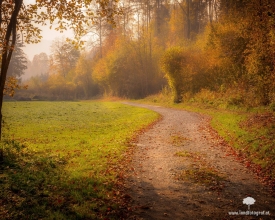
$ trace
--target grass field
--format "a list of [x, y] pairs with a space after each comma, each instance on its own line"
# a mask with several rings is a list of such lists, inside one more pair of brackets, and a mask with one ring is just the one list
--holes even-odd
[[4, 121], [3, 144], [5, 156], [0, 177], [0, 215], [6, 219], [99, 219], [103, 218], [110, 219], [115, 218], [119, 213], [120, 205], [115, 186], [119, 172], [119, 165], [127, 148], [128, 142], [133, 138], [137, 131], [143, 129], [158, 118], [157, 114], [148, 110], [129, 106], [113, 102], [6, 102], [3, 108]]

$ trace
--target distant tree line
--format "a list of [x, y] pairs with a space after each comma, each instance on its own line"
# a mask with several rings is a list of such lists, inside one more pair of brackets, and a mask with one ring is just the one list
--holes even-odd
[[[33, 61], [33, 68], [37, 70], [38, 76], [31, 78], [27, 83], [30, 89], [22, 91], [20, 95], [39, 96], [54, 99], [86, 99], [103, 94], [131, 98], [141, 98], [158, 92], [167, 85], [172, 89], [175, 103], [202, 96], [228, 97], [232, 104], [249, 105], [268, 105], [275, 102], [275, 5], [269, 0], [156, 0], [125, 0], [120, 2], [124, 12], [114, 16], [115, 26], [110, 25], [103, 17], [96, 17], [87, 29], [89, 34], [93, 36], [86, 46], [86, 52], [80, 52], [69, 43], [64, 40], [58, 40], [53, 43], [51, 55], [47, 58], [40, 55], [35, 58], [40, 61]], [[34, 65], [39, 65], [47, 60], [43, 67], [44, 71]]]

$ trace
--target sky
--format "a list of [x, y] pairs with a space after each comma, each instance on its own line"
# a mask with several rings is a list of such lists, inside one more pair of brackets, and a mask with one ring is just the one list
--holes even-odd
[[39, 54], [43, 52], [47, 53], [49, 56], [50, 52], [50, 48], [52, 41], [56, 39], [57, 38], [62, 38], [63, 36], [67, 38], [73, 38], [73, 31], [71, 30], [65, 31], [62, 33], [59, 32], [49, 28], [50, 24], [49, 26], [42, 26], [41, 28], [42, 32], [41, 34], [43, 38], [42, 38], [40, 43], [36, 44], [25, 44], [25, 47], [21, 49], [23, 49], [28, 58], [31, 62], [34, 56], [34, 55]]
[[[42, 38], [40, 43], [36, 44], [25, 44], [25, 47], [21, 49], [23, 49], [29, 60], [32, 60], [34, 55], [39, 54], [42, 52], [44, 52], [48, 54], [49, 56], [50, 52], [50, 48], [52, 41], [56, 39], [57, 38], [62, 38], [64, 35], [66, 39], [67, 38], [73, 38], [73, 32], [72, 30], [64, 31], [61, 33], [58, 31], [53, 30], [55, 29], [50, 29], [50, 24], [47, 26], [41, 26], [40, 28], [42, 31], [41, 35], [42, 35], [43, 38]], [[35, 3], [35, 0], [24, 0], [24, 4], [26, 5]]]

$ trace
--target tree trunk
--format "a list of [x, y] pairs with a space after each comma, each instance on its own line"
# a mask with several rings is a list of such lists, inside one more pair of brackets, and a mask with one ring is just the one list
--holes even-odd
[[187, 39], [189, 40], [191, 36], [191, 31], [190, 16], [190, 0], [187, 0], [187, 7], [186, 11], [187, 19]]
[[[2, 131], [2, 109], [3, 103], [4, 91], [7, 73], [10, 62], [15, 45], [16, 41], [16, 32], [17, 18], [20, 10], [22, 6], [23, 0], [14, 0], [14, 8], [11, 17], [10, 21], [7, 27], [5, 36], [4, 41], [3, 48], [1, 56], [1, 65], [0, 86], [0, 139], [1, 141]], [[0, 149], [0, 162], [3, 161], [3, 149]], [[2, 28], [2, 21], [0, 24], [0, 28]]]
[[103, 56], [102, 51], [102, 18], [100, 18], [99, 21], [99, 35], [100, 49], [100, 58], [104, 57]]

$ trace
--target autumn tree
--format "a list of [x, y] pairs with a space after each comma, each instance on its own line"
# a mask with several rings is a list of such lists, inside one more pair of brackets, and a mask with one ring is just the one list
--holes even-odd
[[246, 35], [249, 41], [247, 47], [245, 59], [245, 65], [248, 75], [248, 83], [252, 86], [255, 91], [256, 96], [255, 97], [259, 105], [260, 104], [267, 105], [275, 101], [275, 42], [275, 6], [273, 2], [268, 0], [254, 0], [247, 3], [248, 9], [247, 18], [248, 22]]
[[75, 66], [80, 55], [80, 52], [75, 46], [68, 42], [64, 39], [57, 39], [55, 40], [54, 40], [51, 46], [51, 54], [53, 61], [51, 65], [55, 66], [57, 72], [63, 76], [65, 79], [69, 72], [69, 71], [73, 69]]
[[[80, 42], [80, 37], [86, 32], [84, 24], [88, 22], [88, 18], [92, 18], [95, 14], [93, 11], [89, 10], [89, 6], [93, 0], [84, 1], [74, 0], [69, 1], [63, 0], [57, 0], [49, 1], [39, 0], [34, 4], [28, 5], [24, 5], [23, 0], [16, 0], [12, 1], [6, 0], [0, 0], [0, 52], [1, 54], [0, 59], [1, 63], [0, 82], [0, 137], [2, 132], [2, 106], [7, 73], [16, 42], [17, 32], [20, 31], [23, 35], [25, 42], [38, 42], [41, 37], [40, 34], [40, 29], [34, 25], [34, 23], [45, 24], [47, 20], [52, 24], [57, 21], [58, 25], [57, 29], [61, 31], [72, 27], [76, 36], [75, 42]], [[97, 12], [100, 16], [107, 17], [108, 21], [114, 22], [113, 17], [118, 11], [117, 4], [117, 0], [96, 0], [96, 1], [100, 8]], [[0, 160], [2, 160], [2, 150], [0, 153]], [[83, 10], [84, 7], [88, 10]]]
[[173, 92], [174, 100], [175, 104], [181, 102], [185, 93], [194, 94], [198, 92], [203, 88], [209, 88], [211, 85], [209, 78], [211, 77], [209, 69], [211, 69], [211, 65], [204, 61], [205, 54], [199, 50], [193, 51], [192, 48], [172, 47], [166, 50], [161, 60], [161, 65], [170, 86]]
[[20, 36], [18, 36], [17, 43], [16, 43], [14, 51], [11, 58], [10, 63], [7, 74], [10, 77], [14, 77], [18, 79], [22, 76], [27, 68], [27, 61], [28, 63], [26, 56], [22, 48], [23, 46], [22, 42], [20, 40]]
[[43, 52], [39, 54], [38, 54], [33, 57], [32, 63], [32, 67], [33, 71], [36, 71], [36, 75], [41, 75], [48, 74], [49, 68], [49, 58], [47, 54]]
[[90, 58], [88, 53], [82, 53], [77, 62], [75, 69], [75, 75], [73, 79], [73, 80], [76, 85], [76, 87], [77, 97], [81, 97], [85, 99], [89, 98], [96, 95], [98, 91], [98, 87], [94, 82], [92, 78], [92, 63], [91, 58]]
[[[179, 102], [187, 94], [195, 95], [201, 91], [206, 91], [229, 94], [230, 97], [223, 96], [229, 103], [253, 105], [267, 105], [274, 102], [275, 93], [274, 66], [274, 4], [269, 0], [254, 1], [244, 0], [240, 1], [228, 0], [181, 0], [167, 1], [157, 0], [151, 1], [142, 0], [123, 2], [123, 7], [127, 9], [127, 13], [117, 17], [118, 28], [113, 30], [113, 36], [119, 36], [120, 40], [115, 42], [124, 42], [116, 44], [115, 49], [112, 48], [114, 44], [110, 44], [109, 38], [104, 39], [103, 45], [108, 45], [106, 52], [94, 67], [95, 78], [106, 92], [112, 92], [117, 95], [130, 94], [129, 90], [134, 91], [132, 84], [132, 79], [143, 94], [150, 94], [152, 86], [158, 83], [151, 83], [158, 81], [156, 75], [166, 74], [166, 78], [174, 91], [175, 102]], [[163, 72], [159, 68], [159, 57], [163, 57], [161, 64]], [[142, 82], [142, 86], [138, 87], [140, 81]], [[131, 76], [125, 74], [131, 72]]]
[[[90, 38], [89, 39], [89, 46], [92, 47], [98, 47], [99, 51], [99, 55], [101, 59], [103, 55], [103, 42], [106, 36], [108, 36], [108, 35], [112, 29], [112, 26], [108, 21], [106, 17], [103, 17], [99, 15], [100, 16], [95, 16], [91, 22], [89, 24], [87, 28], [87, 34]], [[94, 10], [97, 11], [99, 10], [99, 6], [95, 4], [94, 6]]]

